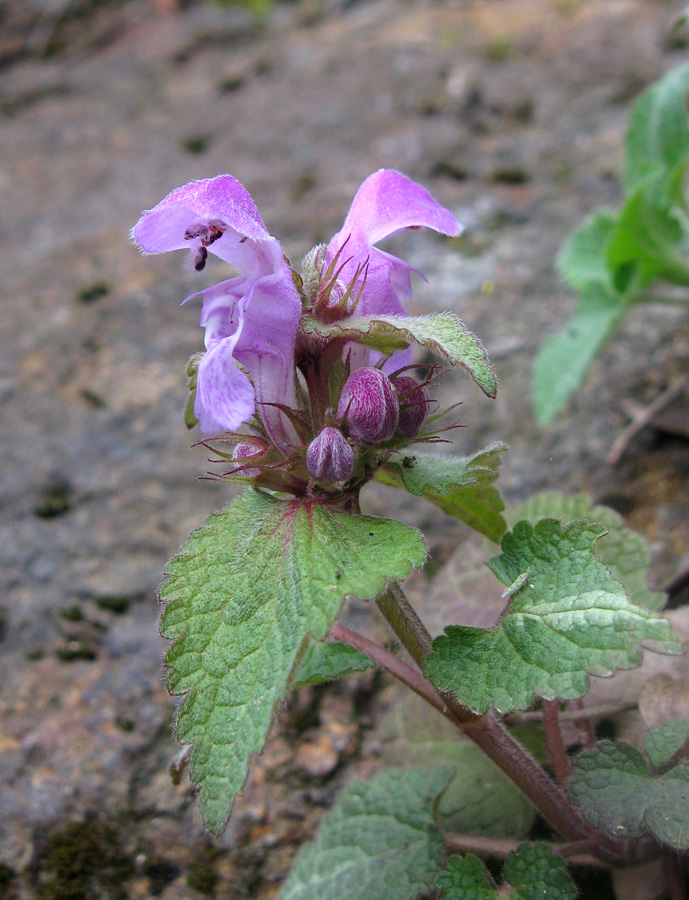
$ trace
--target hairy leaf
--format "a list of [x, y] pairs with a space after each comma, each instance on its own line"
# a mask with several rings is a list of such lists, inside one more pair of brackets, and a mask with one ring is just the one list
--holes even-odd
[[437, 877], [437, 885], [440, 889], [440, 900], [499, 900], [504, 897], [513, 900], [574, 900], [578, 892], [567, 872], [565, 860], [551, 851], [546, 843], [522, 844], [507, 855], [503, 871], [504, 882], [498, 889], [479, 859], [471, 854], [464, 857], [454, 856], [450, 858], [447, 869]]
[[671, 720], [650, 729], [645, 741], [645, 747], [646, 753], [654, 769], [658, 770], [663, 768], [673, 761], [680, 762], [676, 757], [680, 755], [686, 758], [689, 754], [689, 748], [686, 744], [689, 740], [689, 716], [678, 720]]
[[501, 514], [504, 504], [497, 489], [494, 485], [498, 477], [501, 454], [508, 448], [503, 443], [495, 443], [472, 455], [461, 458], [448, 456], [442, 457], [422, 453], [406, 454], [393, 454], [384, 467], [378, 470], [376, 477], [385, 484], [405, 488], [412, 494], [425, 497], [448, 514], [460, 519], [475, 530], [497, 543], [505, 531], [505, 523]]
[[443, 836], [434, 824], [434, 808], [452, 773], [447, 768], [430, 770], [417, 768], [404, 772], [386, 771], [367, 784], [351, 783], [340, 796], [334, 807], [323, 819], [314, 841], [300, 852], [277, 900], [391, 900], [414, 900], [431, 889], [444, 860]]
[[426, 702], [410, 691], [386, 713], [376, 735], [381, 745], [383, 763], [392, 766], [423, 766], [432, 770], [438, 767], [450, 767], [455, 773], [438, 802], [436, 816], [438, 824], [445, 830], [497, 837], [523, 838], [528, 834], [534, 821], [535, 811], [527, 799], [479, 748], [459, 733], [456, 727]]
[[563, 329], [548, 339], [540, 349], [534, 362], [532, 377], [532, 398], [535, 416], [539, 424], [548, 424], [563, 409], [570, 397], [581, 383], [589, 367], [615, 328], [627, 309], [626, 303], [612, 298], [609, 293], [597, 288], [590, 288], [580, 298], [575, 312]]
[[440, 313], [431, 315], [415, 317], [381, 316], [347, 319], [327, 325], [310, 318], [302, 319], [302, 327], [305, 335], [316, 342], [325, 344], [333, 340], [354, 341], [388, 355], [413, 343], [423, 346], [447, 362], [464, 368], [488, 397], [495, 397], [497, 392], [497, 380], [480, 340], [468, 330], [458, 317], [451, 313]]
[[641, 753], [628, 745], [601, 741], [595, 749], [581, 754], [573, 759], [574, 772], [566, 784], [566, 791], [571, 800], [578, 805], [589, 822], [613, 836], [619, 838], [636, 839], [649, 832], [659, 840], [677, 849], [689, 849], [689, 762], [683, 762], [661, 775], [651, 775]]
[[621, 585], [614, 581], [592, 552], [595, 541], [607, 531], [603, 526], [579, 520], [563, 525], [552, 519], [541, 520], [534, 528], [529, 522], [520, 522], [502, 540], [503, 555], [492, 559], [488, 565], [512, 595], [502, 618], [493, 630], [455, 626], [446, 629], [445, 635], [436, 639], [424, 672], [441, 691], [449, 692], [461, 703], [478, 713], [485, 713], [492, 706], [502, 712], [529, 707], [535, 697], [573, 699], [585, 694], [589, 686], [588, 674], [603, 675], [638, 665], [642, 658], [641, 643], [652, 643], [663, 652], [679, 652], [679, 645], [667, 621], [651, 611], [629, 603]]
[[375, 663], [368, 657], [347, 643], [341, 642], [332, 642], [312, 641], [307, 648], [305, 654], [298, 667], [291, 687], [299, 687], [309, 684], [318, 684], [334, 680], [355, 672], [362, 672], [376, 667]]
[[581, 518], [600, 523], [608, 527], [608, 532], [597, 541], [594, 547], [594, 556], [610, 570], [612, 577], [621, 583], [632, 603], [653, 610], [661, 609], [666, 600], [666, 594], [649, 590], [646, 583], [647, 573], [651, 558], [650, 549], [645, 539], [639, 534], [624, 526], [622, 517], [613, 509], [600, 505], [594, 505], [585, 493], [566, 495], [556, 491], [544, 491], [532, 497], [526, 502], [508, 508], [504, 514], [510, 526], [525, 518], [534, 525], [542, 518], [555, 518], [565, 521]]
[[276, 703], [284, 698], [302, 645], [310, 635], [318, 639], [326, 636], [347, 595], [372, 599], [389, 581], [405, 578], [413, 566], [423, 564], [427, 552], [418, 532], [389, 520], [345, 514], [319, 504], [277, 500], [251, 488], [193, 534], [167, 568], [168, 577], [161, 589], [161, 600], [168, 602], [161, 621], [162, 634], [174, 642], [165, 659], [170, 693], [187, 695], [179, 708], [176, 729], [180, 742], [194, 745], [190, 761], [190, 777], [198, 787], [201, 813], [209, 829], [217, 833], [225, 826], [234, 796], [244, 784], [249, 759], [263, 747]]
[[672, 70], [645, 91], [637, 100], [630, 115], [625, 143], [626, 154], [625, 167], [625, 190], [630, 193], [638, 184], [657, 171], [673, 172], [678, 166], [686, 165], [689, 154], [689, 121], [687, 113], [687, 96], [689, 92], [689, 64], [685, 63]]

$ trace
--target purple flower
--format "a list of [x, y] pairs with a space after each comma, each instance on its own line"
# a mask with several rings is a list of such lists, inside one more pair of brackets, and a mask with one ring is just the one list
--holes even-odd
[[308, 472], [315, 478], [327, 483], [331, 483], [345, 480], [350, 477], [354, 469], [354, 454], [352, 448], [340, 430], [329, 426], [322, 429], [318, 436], [308, 446], [306, 454], [306, 464]]
[[203, 433], [214, 434], [224, 430], [235, 431], [253, 416], [258, 402], [260, 416], [272, 441], [285, 450], [289, 443], [289, 424], [275, 404], [296, 407], [294, 357], [297, 328], [302, 306], [279, 242], [269, 234], [247, 190], [229, 174], [178, 187], [139, 220], [131, 235], [146, 254], [189, 248], [196, 270], [204, 268], [209, 251], [243, 272], [238, 276], [193, 295], [204, 298], [200, 324], [205, 328], [206, 352], [199, 365], [195, 411]]
[[336, 267], [343, 266], [338, 278], [347, 285], [360, 270], [358, 285], [365, 283], [356, 311], [356, 315], [404, 315], [411, 295], [410, 266], [401, 260], [375, 247], [378, 242], [405, 228], [427, 227], [444, 234], [457, 236], [463, 228], [453, 215], [436, 201], [424, 188], [397, 171], [381, 169], [367, 178], [358, 190], [342, 228], [329, 243], [326, 256], [328, 266], [340, 251]]

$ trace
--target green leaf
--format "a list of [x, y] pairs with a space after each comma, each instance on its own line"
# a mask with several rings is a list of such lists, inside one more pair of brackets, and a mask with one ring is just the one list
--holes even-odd
[[292, 685], [295, 688], [310, 684], [319, 684], [337, 679], [346, 675], [356, 672], [362, 672], [376, 667], [375, 663], [368, 657], [347, 643], [341, 642], [331, 642], [313, 641], [309, 645], [296, 671]]
[[573, 758], [573, 774], [566, 784], [566, 791], [571, 800], [579, 806], [590, 823], [617, 838], [636, 839], [647, 833], [654, 835], [658, 840], [677, 849], [689, 849], [689, 763], [684, 762], [661, 775], [651, 776], [641, 753], [628, 745], [602, 741], [594, 749]]
[[[628, 196], [620, 213], [612, 236], [607, 246], [607, 261], [615, 280], [622, 274], [624, 278], [634, 277], [639, 289], [643, 289], [657, 278], [680, 285], [689, 285], [689, 257], [688, 252], [689, 230], [684, 216], [678, 206], [678, 186], [665, 172], [660, 172], [638, 184]], [[678, 175], [683, 178], [684, 168]]]
[[503, 555], [493, 559], [487, 564], [505, 586], [513, 585], [522, 573], [529, 572], [528, 581], [512, 596], [500, 621], [493, 630], [453, 626], [435, 641], [424, 672], [439, 690], [450, 693], [462, 704], [481, 714], [493, 707], [502, 712], [529, 707], [535, 697], [574, 699], [586, 693], [589, 687], [588, 674], [609, 675], [616, 669], [634, 668], [642, 660], [642, 641], [665, 653], [679, 652], [679, 645], [667, 621], [651, 611], [629, 603], [621, 585], [614, 581], [592, 552], [595, 541], [607, 532], [603, 526], [578, 520], [564, 526], [552, 519], [541, 520], [534, 528], [529, 522], [520, 522], [502, 540]]
[[689, 64], [685, 64], [674, 69], [647, 89], [636, 101], [629, 118], [625, 144], [626, 153], [625, 168], [625, 191], [631, 192], [650, 175], [659, 171], [670, 172], [685, 164], [689, 156], [689, 122], [687, 114], [687, 95], [689, 91]]
[[503, 443], [495, 443], [472, 455], [461, 458], [448, 456], [440, 457], [422, 453], [406, 454], [393, 454], [385, 466], [377, 471], [376, 476], [379, 481], [392, 486], [405, 488], [412, 494], [425, 497], [449, 515], [460, 519], [472, 528], [495, 542], [499, 541], [505, 530], [505, 522], [500, 513], [504, 508], [504, 504], [494, 484], [498, 477], [501, 454], [508, 448]]
[[626, 527], [621, 516], [611, 508], [600, 505], [593, 505], [589, 497], [583, 493], [568, 495], [555, 491], [544, 491], [532, 497], [529, 501], [508, 508], [504, 515], [510, 526], [523, 518], [535, 525], [541, 518], [556, 518], [564, 522], [582, 518], [604, 524], [609, 531], [595, 543], [594, 552], [596, 559], [608, 568], [613, 578], [622, 584], [630, 601], [635, 604], [653, 610], [661, 609], [666, 601], [665, 593], [648, 590], [646, 581], [651, 555], [648, 543], [641, 535]]
[[590, 288], [580, 297], [578, 306], [564, 329], [549, 338], [540, 349], [534, 362], [532, 377], [532, 397], [536, 419], [539, 424], [549, 424], [564, 407], [572, 394], [580, 385], [588, 368], [627, 310], [626, 302], [614, 299], [601, 289]]
[[554, 852], [544, 843], [522, 845], [507, 855], [503, 873], [505, 881], [498, 890], [478, 858], [470, 854], [464, 857], [454, 856], [450, 858], [447, 870], [438, 876], [437, 885], [440, 889], [440, 900], [500, 900], [505, 897], [511, 900], [573, 900], [577, 895], [577, 889], [567, 872], [565, 860]]
[[651, 728], [645, 742], [646, 753], [653, 767], [657, 770], [661, 769], [673, 761], [673, 757], [685, 750], [684, 756], [689, 755], [689, 750], [686, 746], [689, 739], [689, 716], [678, 720], [669, 720], [660, 725]]
[[615, 293], [607, 260], [606, 249], [614, 231], [617, 218], [613, 212], [602, 210], [594, 213], [572, 232], [560, 249], [556, 263], [559, 274], [564, 282], [579, 293], [598, 292], [608, 296], [611, 301], [615, 299]]
[[443, 829], [459, 833], [468, 833], [494, 837], [522, 838], [529, 834], [536, 814], [527, 799], [482, 751], [458, 732], [456, 727], [426, 702], [410, 691], [393, 705], [377, 729], [376, 738], [380, 742], [382, 759], [389, 766], [423, 766], [431, 770], [441, 767], [450, 768], [455, 773], [437, 804], [436, 820]]
[[226, 823], [234, 795], [242, 788], [251, 756], [262, 749], [276, 704], [283, 699], [290, 685], [290, 676], [307, 637], [325, 638], [347, 595], [373, 599], [389, 581], [402, 579], [425, 560], [426, 552], [420, 533], [389, 520], [346, 514], [315, 502], [281, 501], [251, 488], [193, 534], [167, 568], [168, 578], [161, 587], [161, 599], [168, 603], [161, 620], [162, 634], [174, 642], [166, 657], [169, 692], [186, 695], [177, 715], [176, 732], [180, 742], [194, 745], [190, 761], [190, 777], [198, 787], [201, 813], [209, 829], [218, 834]]
[[301, 325], [305, 335], [317, 344], [326, 344], [334, 340], [345, 342], [354, 341], [388, 355], [413, 343], [421, 345], [452, 365], [458, 365], [466, 370], [488, 397], [495, 398], [497, 391], [497, 380], [480, 340], [468, 330], [458, 317], [449, 312], [417, 317], [383, 316], [347, 319], [328, 325], [311, 318], [303, 318]]
[[403, 772], [386, 771], [367, 784], [351, 783], [340, 796], [334, 807], [323, 819], [314, 841], [300, 852], [277, 900], [413, 900], [432, 889], [436, 875], [444, 863], [444, 839], [434, 823], [434, 808], [452, 773], [446, 769], [427, 770], [418, 768]]

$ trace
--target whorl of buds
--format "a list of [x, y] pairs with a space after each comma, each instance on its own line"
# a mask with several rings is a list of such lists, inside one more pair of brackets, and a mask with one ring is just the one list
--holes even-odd
[[352, 448], [340, 430], [329, 426], [324, 428], [308, 446], [306, 454], [306, 466], [308, 471], [314, 478], [327, 483], [343, 481], [350, 477], [354, 469], [354, 454]]
[[399, 405], [396, 393], [390, 380], [378, 369], [371, 367], [364, 367], [353, 372], [347, 380], [342, 390], [338, 404], [337, 413], [339, 419], [345, 423], [351, 436], [364, 443], [377, 444], [386, 442], [393, 436], [397, 428], [399, 417]]
[[398, 396], [400, 406], [399, 421], [397, 427], [397, 433], [408, 438], [413, 438], [418, 435], [428, 414], [430, 398], [426, 387], [414, 378], [409, 376], [400, 376], [392, 380], [392, 384]]
[[[233, 450], [232, 456], [232, 460], [239, 463], [248, 460], [262, 456], [268, 448], [268, 444], [259, 439], [252, 441], [241, 441], [236, 444]], [[248, 467], [240, 465], [236, 474], [248, 477], [254, 477], [260, 474], [259, 468]]]

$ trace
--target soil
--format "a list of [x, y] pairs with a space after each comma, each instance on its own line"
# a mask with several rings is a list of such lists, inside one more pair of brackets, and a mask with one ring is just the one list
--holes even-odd
[[[202, 345], [195, 308], [178, 306], [188, 293], [226, 277], [218, 263], [199, 276], [174, 256], [140, 258], [127, 235], [140, 214], [180, 183], [229, 171], [248, 186], [267, 224], [294, 260], [338, 229], [359, 182], [378, 167], [395, 167], [421, 182], [468, 226], [459, 247], [418, 232], [389, 243], [429, 278], [416, 283], [414, 312], [452, 309], [483, 339], [502, 381], [494, 403], [458, 374], [446, 380], [442, 399], [463, 400], [454, 451], [466, 454], [498, 438], [509, 442], [500, 485], [507, 500], [521, 500], [540, 488], [583, 490], [618, 509], [652, 543], [652, 584], [660, 586], [689, 561], [689, 448], [686, 439], [651, 426], [633, 438], [616, 467], [604, 457], [628, 421], [628, 404], [647, 405], [688, 370], [689, 320], [677, 309], [650, 306], [633, 310], [563, 415], [545, 430], [535, 426], [528, 397], [531, 360], [546, 336], [561, 326], [575, 303], [554, 272], [553, 261], [564, 236], [594, 207], [619, 202], [624, 125], [632, 100], [644, 86], [686, 58], [686, 48], [666, 28], [685, 3], [650, 0], [312, 0], [276, 4], [261, 18], [245, 7], [208, 2], [72, 0], [7, 0], [0, 13], [1, 208], [3, 325], [0, 341], [0, 398], [3, 436], [0, 476], [1, 731], [0, 898], [274, 897], [294, 855], [345, 782], [381, 767], [376, 727], [394, 692], [385, 679], [366, 672], [331, 687], [301, 690], [288, 699], [222, 838], [204, 836], [187, 780], [174, 786], [167, 771], [177, 749], [170, 735], [174, 706], [162, 682], [155, 593], [165, 561], [205, 517], [230, 499], [233, 490], [200, 477], [209, 466], [182, 423], [186, 359]], [[422, 526], [433, 554], [429, 576], [417, 575], [409, 590], [418, 598], [467, 532], [432, 508], [376, 486], [365, 495], [366, 510]], [[348, 611], [358, 628], [382, 629], [371, 610], [361, 603]], [[607, 896], [598, 884], [582, 896]]]

